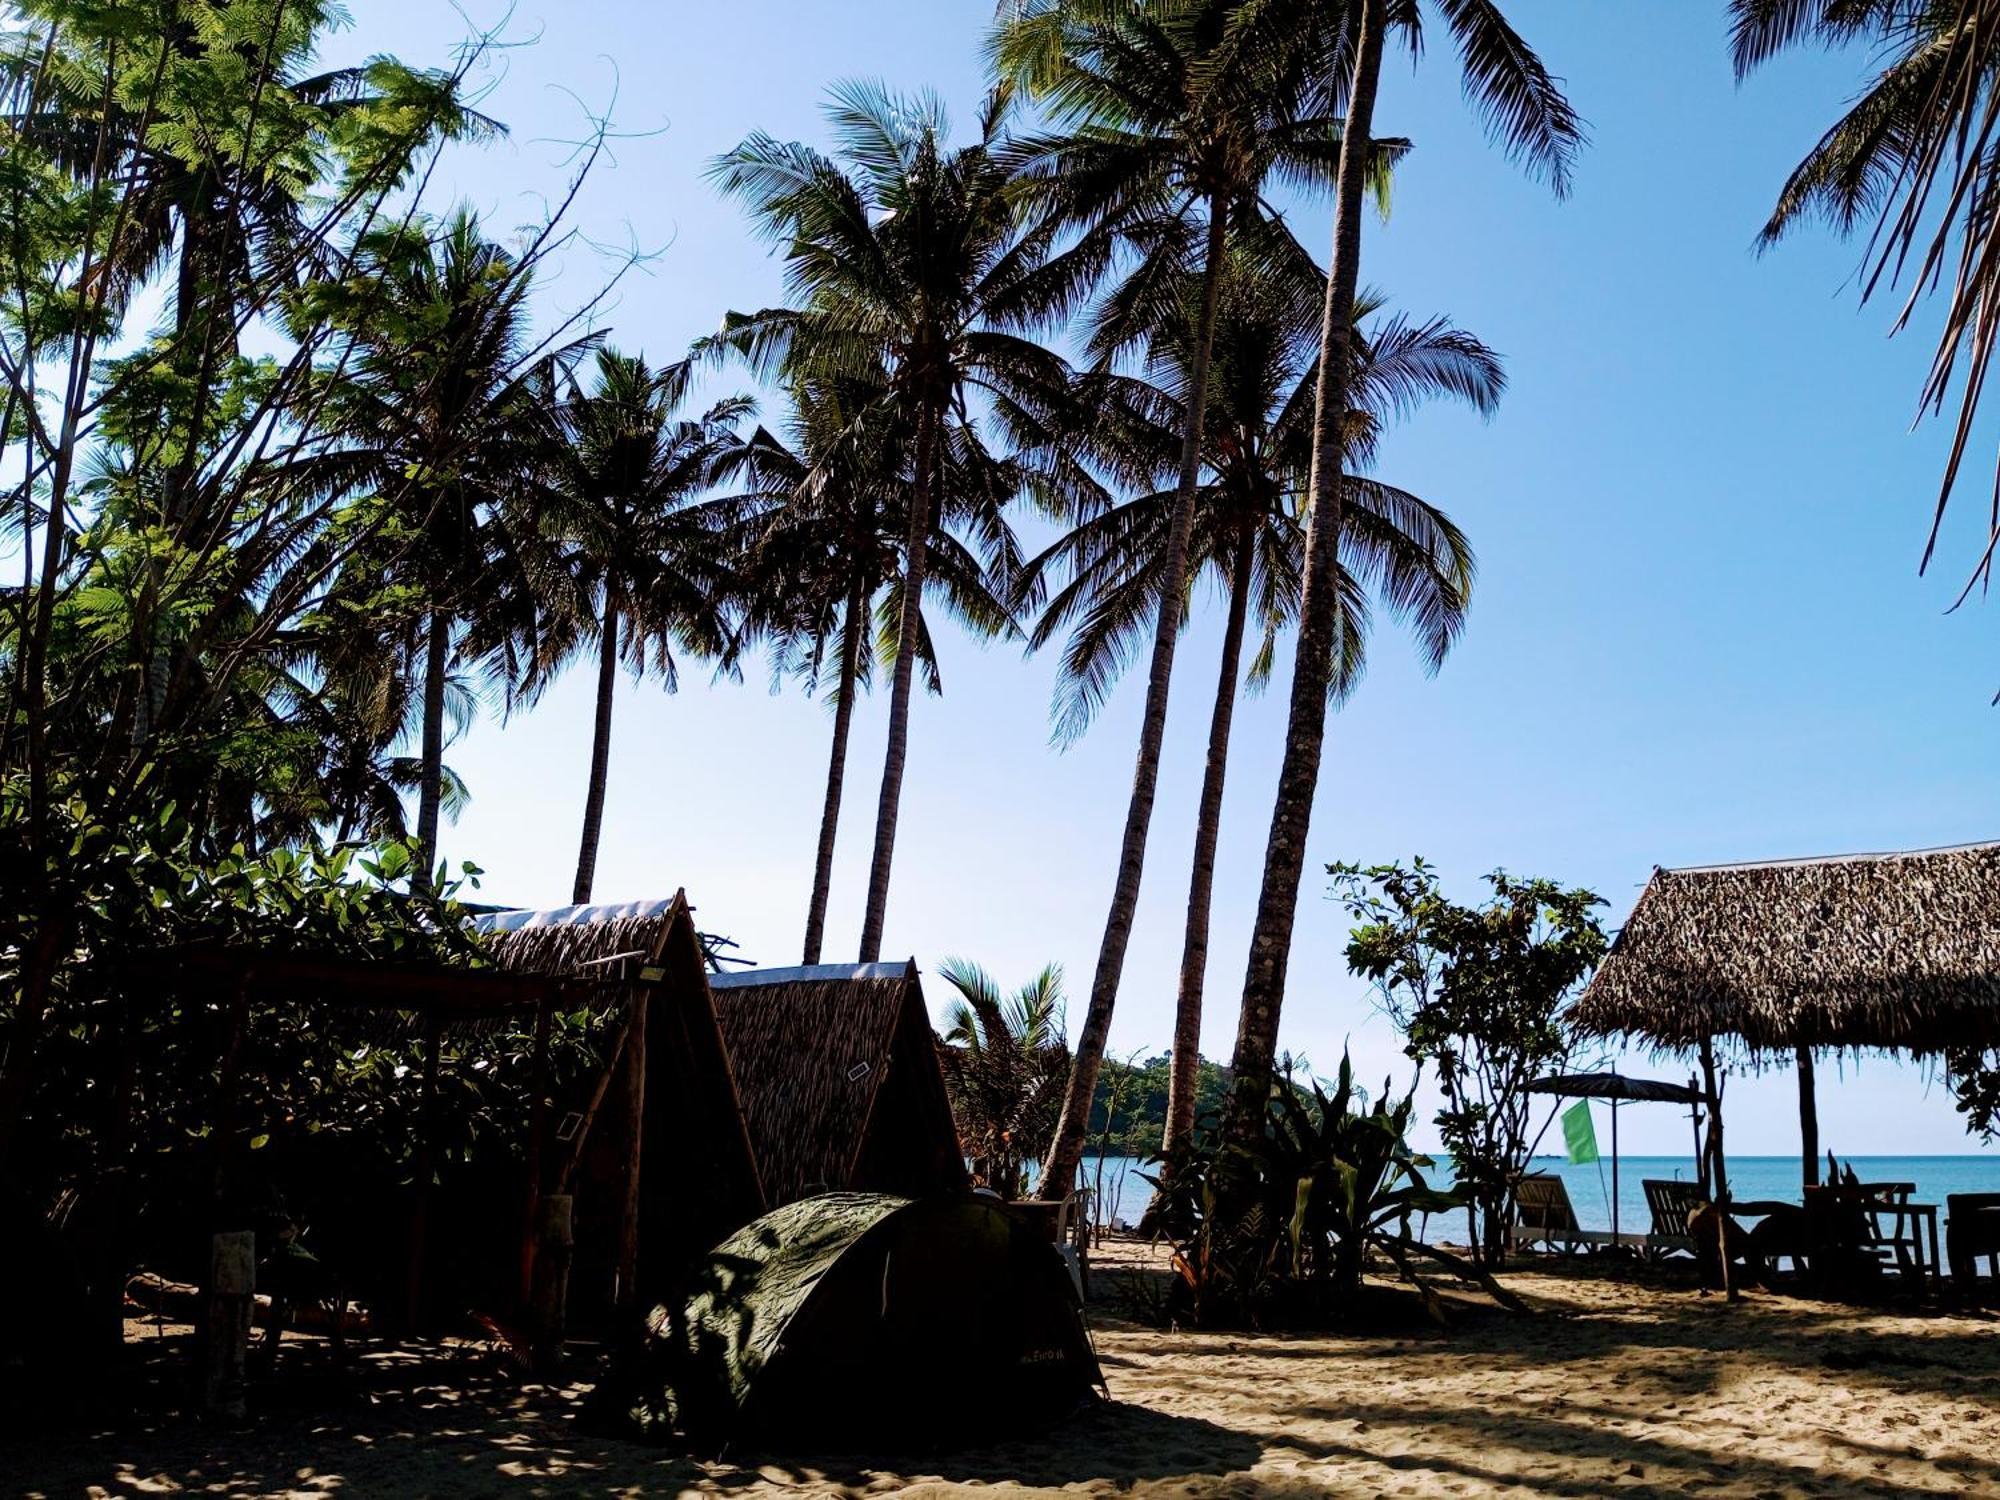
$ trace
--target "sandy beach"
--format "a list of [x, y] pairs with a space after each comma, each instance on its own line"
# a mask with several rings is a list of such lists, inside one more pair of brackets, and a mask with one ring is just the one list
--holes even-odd
[[1538, 1262], [1508, 1275], [1536, 1312], [1527, 1318], [1469, 1306], [1449, 1330], [1288, 1337], [1166, 1332], [1124, 1318], [1129, 1278], [1158, 1268], [1144, 1246], [1108, 1245], [1093, 1281], [1093, 1320], [1111, 1402], [1054, 1430], [953, 1454], [736, 1456], [715, 1463], [582, 1432], [572, 1418], [583, 1388], [516, 1387], [476, 1345], [367, 1355], [344, 1373], [323, 1372], [317, 1348], [286, 1349], [291, 1374], [266, 1393], [257, 1422], [241, 1434], [206, 1433], [167, 1416], [61, 1440], [13, 1435], [0, 1448], [5, 1491], [29, 1496], [226, 1495], [960, 1495], [1288, 1496], [1292, 1495], [1809, 1496], [1993, 1493], [2000, 1488], [2000, 1322], [1990, 1317], [1851, 1308], [1750, 1293], [1734, 1308], [1671, 1272], [1607, 1276], [1585, 1263]]

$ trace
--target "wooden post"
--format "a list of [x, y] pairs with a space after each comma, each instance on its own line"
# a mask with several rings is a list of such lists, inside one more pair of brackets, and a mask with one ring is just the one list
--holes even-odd
[[637, 1306], [640, 1239], [641, 1180], [646, 1108], [648, 996], [643, 989], [633, 991], [628, 1042], [625, 1051], [625, 1083], [630, 1134], [626, 1145], [627, 1155], [616, 1272], [617, 1278], [615, 1305], [621, 1312]]
[[532, 1363], [537, 1373], [549, 1373], [558, 1366], [566, 1331], [566, 1295], [573, 1248], [573, 1199], [567, 1194], [551, 1194], [539, 1200], [535, 1237], [537, 1247], [534, 1294], [532, 1301]]
[[1810, 1046], [1800, 1045], [1796, 1048], [1801, 1136], [1802, 1179], [1805, 1188], [1819, 1185], [1819, 1145], [1816, 1112], [1816, 1094], [1813, 1057]]
[[1714, 1209], [1722, 1285], [1728, 1300], [1737, 1301], [1738, 1293], [1734, 1282], [1728, 1243], [1728, 1188], [1719, 1082], [1711, 1037], [1704, 1036], [1700, 1043], [1700, 1056], [1710, 1117], [1709, 1142], [1714, 1188], [1712, 1203]]
[[240, 1422], [246, 1416], [245, 1375], [254, 1299], [255, 1259], [254, 1234], [248, 1230], [217, 1233], [212, 1237], [204, 1305], [202, 1406], [205, 1413]]
[[442, 1026], [435, 1009], [427, 1009], [425, 1019], [425, 1044], [421, 1087], [419, 1127], [414, 1175], [404, 1303], [404, 1330], [413, 1333], [419, 1324], [422, 1309], [427, 1253], [428, 1212], [436, 1168], [436, 1092], [441, 1050]]
[[554, 998], [545, 998], [538, 1007], [532, 1062], [533, 1093], [526, 1165], [526, 1198], [521, 1240], [517, 1306], [524, 1312], [532, 1308], [537, 1241], [536, 1232], [542, 1189], [542, 1164], [549, 1102], [548, 1055]]
[[[1690, 1115], [1694, 1138], [1694, 1152], [1700, 1188], [1704, 1197], [1710, 1197], [1710, 1171], [1702, 1131], [1703, 1118], [1701, 1103], [1690, 1104]], [[1700, 1084], [1692, 1074], [1688, 1083], [1691, 1091], [1700, 1092]]]

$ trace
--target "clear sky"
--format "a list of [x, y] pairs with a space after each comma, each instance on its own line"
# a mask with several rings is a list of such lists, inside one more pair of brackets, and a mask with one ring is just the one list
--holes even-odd
[[[1991, 606], [1947, 616], [1983, 498], [1975, 475], [1933, 578], [1916, 576], [1943, 433], [1910, 427], [1927, 351], [1922, 330], [1887, 341], [1888, 305], [1856, 310], [1857, 249], [1812, 231], [1759, 258], [1751, 242], [1786, 171], [1856, 88], [1866, 59], [1799, 55], [1736, 87], [1721, 0], [1511, 0], [1508, 13], [1567, 82], [1593, 136], [1570, 201], [1558, 204], [1490, 149], [1462, 104], [1443, 28], [1419, 67], [1391, 64], [1378, 128], [1414, 140], [1387, 226], [1370, 222], [1362, 276], [1413, 316], [1447, 313], [1505, 354], [1512, 389], [1491, 423], [1442, 407], [1410, 419], [1384, 443], [1378, 473], [1445, 506], [1472, 536], [1482, 567], [1467, 638], [1435, 680], [1385, 623], [1367, 682], [1331, 725], [1309, 865], [1427, 855], [1466, 898], [1494, 866], [1594, 887], [1620, 923], [1654, 865], [1913, 847], [2000, 837], [2000, 633]], [[776, 299], [779, 269], [703, 179], [704, 164], [753, 129], [823, 142], [817, 107], [826, 83], [856, 76], [937, 89], [970, 122], [982, 87], [978, 48], [992, 0], [516, 0], [485, 107], [512, 127], [508, 141], [451, 155], [438, 182], [510, 227], [562, 187], [586, 106], [611, 108], [624, 138], [584, 191], [574, 221], [595, 240], [659, 252], [623, 284], [609, 318], [618, 346], [668, 360], [732, 309]], [[1010, 983], [1060, 959], [1079, 1019], [1112, 882], [1143, 684], [1134, 677], [1083, 743], [1058, 753], [1046, 738], [1054, 662], [946, 632], [940, 648], [946, 696], [917, 702], [885, 952], [975, 958]], [[797, 962], [831, 719], [820, 705], [763, 679], [712, 687], [694, 671], [677, 696], [622, 682], [597, 893], [605, 901], [688, 891], [703, 922], [764, 964]], [[538, 906], [568, 899], [588, 755], [590, 683], [577, 673], [511, 725], [488, 720], [449, 753], [474, 795], [445, 852], [483, 865], [487, 897]], [[1218, 638], [1212, 601], [1183, 643], [1143, 902], [1112, 1035], [1114, 1053], [1163, 1051], [1170, 1032], [1190, 847]], [[1204, 1051], [1228, 1056], [1282, 732], [1283, 682], [1239, 710], [1218, 875]], [[1326, 1071], [1349, 1040], [1365, 1077], [1408, 1073], [1391, 1031], [1341, 961], [1346, 923], [1310, 874], [1298, 925], [1283, 1041]], [[1875, 1059], [1821, 1071], [1822, 1141], [1843, 1155], [1969, 1149], [1946, 1090], [1912, 1067]], [[442, 61], [467, 26], [501, 19], [489, 0], [349, 0], [355, 24], [336, 50]], [[884, 724], [879, 698], [858, 713], [826, 957], [846, 958], [857, 940]], [[1782, 1153], [1797, 1147], [1790, 1072], [1732, 1083], [1728, 1113], [1733, 1151]], [[1683, 1151], [1685, 1122], [1660, 1106], [1624, 1115], [1627, 1150]], [[546, 295], [551, 310], [586, 294], [601, 266], [577, 253]], [[1327, 243], [1324, 207], [1296, 215], [1307, 244]], [[1684, 1065], [1631, 1058], [1630, 1069], [1674, 1077]]]

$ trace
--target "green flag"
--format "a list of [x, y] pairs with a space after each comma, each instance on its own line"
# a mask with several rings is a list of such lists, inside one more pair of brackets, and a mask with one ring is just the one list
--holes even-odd
[[1568, 1159], [1571, 1164], [1587, 1164], [1597, 1161], [1599, 1156], [1588, 1100], [1579, 1100], [1562, 1114], [1562, 1121]]

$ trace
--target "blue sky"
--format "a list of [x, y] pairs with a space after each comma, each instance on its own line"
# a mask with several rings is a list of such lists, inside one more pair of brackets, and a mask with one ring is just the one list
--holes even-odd
[[[1447, 507], [1477, 547], [1482, 571], [1467, 637], [1435, 680], [1385, 623], [1367, 682], [1332, 724], [1309, 865], [1427, 855], [1467, 897], [1494, 866], [1594, 887], [1619, 923], [1654, 865], [1924, 846], [2000, 836], [2000, 634], [1990, 607], [1946, 615], [1976, 525], [1977, 475], [1931, 579], [1916, 576], [1944, 434], [1910, 425], [1925, 364], [1924, 329], [1888, 340], [1889, 304], [1856, 309], [1857, 249], [1810, 230], [1760, 258], [1751, 242], [1787, 169], [1857, 87], [1866, 59], [1799, 55], [1736, 87], [1720, 0], [1514, 0], [1508, 11], [1569, 87], [1593, 134], [1569, 201], [1558, 204], [1490, 149], [1462, 103], [1443, 31], [1420, 66], [1391, 65], [1378, 128], [1414, 140], [1388, 225], [1370, 223], [1363, 277], [1411, 315], [1448, 314], [1505, 354], [1512, 389], [1491, 423], [1440, 406], [1403, 423], [1385, 442], [1377, 472]], [[611, 107], [623, 137], [579, 198], [573, 221], [595, 241], [658, 252], [622, 284], [608, 318], [620, 347], [670, 359], [722, 316], [778, 297], [778, 266], [702, 178], [705, 163], [753, 129], [818, 141], [824, 85], [849, 76], [934, 88], [969, 122], [982, 88], [978, 48], [991, 0], [738, 0], [725, 6], [602, 0], [516, 0], [485, 107], [512, 127], [506, 142], [451, 154], [436, 183], [504, 228], [534, 220], [563, 185], [585, 106]], [[1009, 982], [1060, 959], [1079, 1018], [1110, 889], [1135, 740], [1141, 684], [1131, 681], [1083, 742], [1062, 753], [1047, 744], [1053, 661], [947, 634], [941, 648], [946, 695], [917, 703], [885, 951], [976, 958]], [[763, 963], [796, 962], [831, 721], [821, 706], [762, 678], [713, 688], [691, 671], [678, 695], [621, 683], [599, 899], [643, 898], [685, 885], [704, 923]], [[449, 754], [474, 794], [445, 851], [483, 865], [488, 896], [538, 906], [568, 899], [588, 748], [590, 683], [575, 673], [526, 718], [483, 724]], [[1218, 631], [1208, 607], [1183, 643], [1147, 881], [1112, 1038], [1118, 1055], [1165, 1047]], [[1283, 683], [1239, 709], [1218, 877], [1204, 1051], [1227, 1057], [1282, 733]], [[1326, 1069], [1349, 1040], [1365, 1077], [1408, 1073], [1391, 1031], [1341, 961], [1346, 923], [1310, 875], [1298, 926], [1283, 1041]], [[1841, 1154], [1967, 1150], [1946, 1090], [1913, 1068], [1875, 1059], [1822, 1070], [1822, 1139]], [[349, 0], [355, 24], [335, 50], [441, 61], [473, 21], [501, 19], [489, 0]], [[840, 959], [856, 942], [884, 725], [878, 700], [858, 713], [827, 953]], [[1731, 1084], [1730, 1145], [1747, 1153], [1796, 1148], [1789, 1072]], [[1622, 1123], [1627, 1150], [1681, 1151], [1686, 1127], [1669, 1111], [1632, 1110]], [[588, 295], [603, 264], [579, 247], [545, 291], [550, 312]], [[1327, 243], [1324, 206], [1295, 215], [1308, 245]]]

